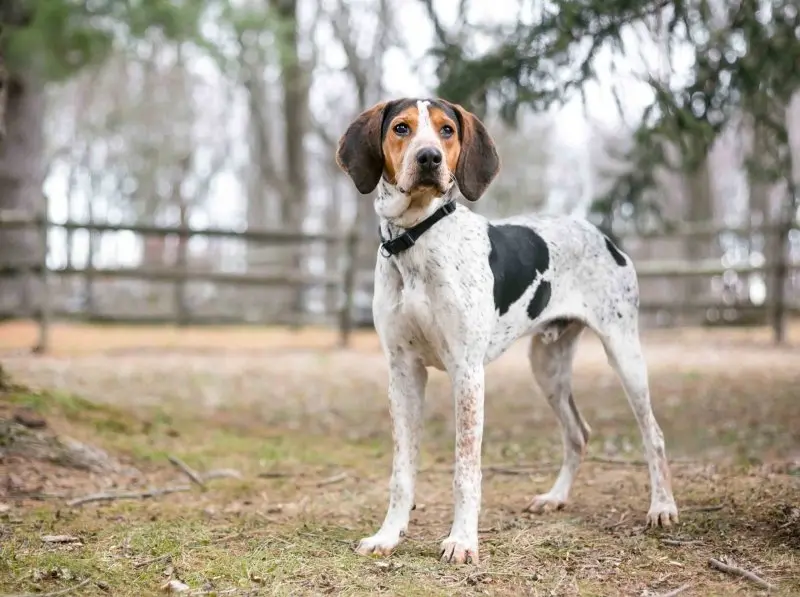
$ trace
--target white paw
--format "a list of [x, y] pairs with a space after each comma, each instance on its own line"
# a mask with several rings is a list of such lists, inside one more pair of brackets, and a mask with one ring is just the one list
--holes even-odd
[[530, 512], [539, 514], [562, 509], [566, 503], [566, 497], [550, 493], [546, 493], [534, 497], [523, 510], [525, 512]]
[[358, 544], [355, 550], [359, 555], [367, 556], [372, 555], [387, 556], [391, 554], [400, 541], [400, 535], [391, 535], [379, 533], [373, 536], [361, 539]]
[[473, 541], [468, 541], [453, 537], [449, 537], [442, 542], [440, 549], [440, 562], [447, 563], [462, 564], [466, 563], [479, 564], [479, 559], [478, 544], [477, 539]]
[[652, 503], [647, 515], [646, 527], [668, 527], [678, 522], [678, 514], [677, 507], [673, 499], [669, 501], [660, 501]]

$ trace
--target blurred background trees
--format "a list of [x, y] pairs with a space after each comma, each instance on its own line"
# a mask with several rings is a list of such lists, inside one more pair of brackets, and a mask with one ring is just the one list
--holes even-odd
[[[800, 249], [791, 221], [797, 215], [797, 157], [800, 146], [800, 16], [793, 0], [498, 0], [490, 4], [477, 0], [173, 0], [8, 0], [0, 5], [0, 119], [0, 210], [48, 211], [53, 221], [101, 222], [313, 232], [359, 230], [359, 302], [368, 311], [376, 224], [369, 199], [358, 196], [333, 163], [335, 145], [347, 122], [363, 108], [391, 96], [437, 94], [465, 105], [487, 120], [504, 158], [502, 175], [475, 209], [493, 217], [524, 211], [589, 215], [638, 259], [668, 259], [738, 265], [778, 264], [774, 272], [647, 280], [645, 294], [663, 301], [694, 300], [761, 303], [797, 290], [798, 279], [780, 268]], [[89, 275], [59, 282], [58, 299], [64, 310], [168, 312], [176, 301], [193, 313], [224, 313], [249, 320], [305, 319], [340, 308], [342, 290], [334, 286], [240, 287], [194, 282], [178, 285], [102, 279], [102, 268], [189, 268], [244, 273], [333, 273], [343, 269], [343, 248], [324, 242], [265, 247], [230, 239], [52, 229], [48, 259], [52, 268], [88, 268]], [[35, 231], [0, 231], [0, 258], [6, 274], [0, 285], [0, 311], [35, 311], [41, 292], [19, 269], [37, 252]], [[648, 239], [645, 232], [715, 221], [737, 227], [730, 233]], [[746, 227], [771, 222], [780, 232], [770, 238]]]

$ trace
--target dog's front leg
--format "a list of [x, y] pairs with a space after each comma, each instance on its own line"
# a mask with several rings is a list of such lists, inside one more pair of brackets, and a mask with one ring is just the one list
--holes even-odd
[[449, 537], [442, 542], [440, 550], [440, 558], [443, 562], [462, 563], [479, 561], [478, 544], [478, 520], [481, 502], [481, 451], [484, 417], [484, 369], [482, 364], [456, 370], [452, 378], [455, 407], [456, 435], [455, 465], [453, 491], [454, 499], [454, 520]]
[[417, 358], [408, 354], [390, 354], [389, 395], [391, 416], [393, 425], [394, 450], [388, 511], [380, 529], [374, 536], [360, 540], [356, 552], [362, 555], [378, 554], [388, 556], [397, 545], [406, 532], [411, 511], [414, 505], [414, 495], [419, 449], [425, 388], [427, 380], [427, 370]]

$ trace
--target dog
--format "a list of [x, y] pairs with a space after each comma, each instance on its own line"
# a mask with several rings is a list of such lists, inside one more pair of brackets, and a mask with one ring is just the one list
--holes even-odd
[[479, 563], [478, 523], [481, 500], [481, 452], [484, 417], [484, 368], [523, 336], [531, 336], [529, 358], [534, 377], [560, 422], [564, 453], [559, 475], [549, 491], [533, 498], [525, 510], [539, 512], [563, 508], [587, 446], [591, 430], [577, 408], [571, 386], [573, 354], [584, 328], [590, 328], [601, 339], [609, 362], [621, 380], [640, 429], [650, 476], [651, 500], [646, 520], [648, 526], [668, 526], [678, 520], [663, 434], [652, 412], [646, 363], [642, 353], [638, 329], [638, 279], [631, 259], [590, 222], [576, 217], [521, 215], [492, 222], [456, 202], [460, 196], [471, 202], [479, 200], [499, 172], [500, 161], [494, 142], [481, 120], [461, 106], [441, 99], [404, 99], [382, 102], [358, 115], [340, 138], [335, 160], [361, 194], [373, 193], [381, 240], [375, 271], [373, 318], [389, 368], [388, 392], [393, 429], [394, 448], [388, 511], [377, 534], [360, 540], [355, 550], [361, 555], [390, 555], [406, 533], [414, 497], [428, 366], [447, 372], [452, 384], [456, 415], [455, 462], [453, 487], [454, 513], [450, 534], [441, 544], [439, 556], [444, 563]]

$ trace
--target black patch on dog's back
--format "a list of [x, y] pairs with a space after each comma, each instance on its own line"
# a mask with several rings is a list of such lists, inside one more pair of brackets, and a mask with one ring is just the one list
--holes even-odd
[[[494, 298], [495, 306], [501, 316], [507, 312], [512, 304], [518, 300], [532, 283], [549, 268], [549, 250], [544, 240], [533, 230], [527, 227], [518, 225], [489, 225], [488, 227], [488, 234], [491, 247], [489, 258], [489, 263], [494, 279]], [[534, 319], [542, 312], [549, 302], [551, 294], [551, 286], [549, 282], [541, 280], [527, 308], [528, 316]]]
[[612, 241], [608, 237], [604, 235], [606, 247], [609, 252], [617, 264], [622, 267], [627, 265], [627, 261], [625, 257]]

